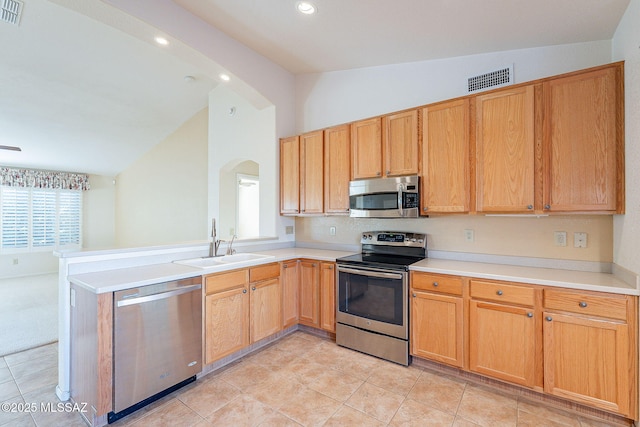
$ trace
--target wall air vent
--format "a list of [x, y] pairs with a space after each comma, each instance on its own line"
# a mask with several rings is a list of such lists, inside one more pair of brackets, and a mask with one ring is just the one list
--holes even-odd
[[0, 0], [2, 4], [0, 11], [0, 20], [9, 23], [16, 25], [20, 25], [20, 20], [24, 4], [18, 0]]
[[513, 65], [476, 76], [468, 78], [468, 91], [469, 93], [485, 89], [491, 89], [512, 84], [513, 84]]

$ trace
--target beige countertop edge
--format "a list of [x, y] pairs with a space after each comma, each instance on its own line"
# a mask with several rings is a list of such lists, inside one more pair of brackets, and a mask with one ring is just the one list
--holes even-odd
[[436, 259], [426, 259], [410, 266], [410, 270], [414, 271], [432, 273], [453, 275], [483, 279], [488, 279], [564, 288], [640, 296], [640, 291], [609, 273], [587, 272], [581, 271], [507, 265]]
[[86, 273], [68, 276], [68, 280], [73, 284], [84, 288], [97, 294], [112, 292], [158, 283], [177, 280], [265, 264], [299, 258], [306, 258], [321, 261], [334, 262], [337, 258], [353, 254], [353, 252], [334, 251], [318, 249], [289, 248], [258, 252], [273, 257], [212, 267], [203, 269], [174, 263], [165, 263], [123, 268]]

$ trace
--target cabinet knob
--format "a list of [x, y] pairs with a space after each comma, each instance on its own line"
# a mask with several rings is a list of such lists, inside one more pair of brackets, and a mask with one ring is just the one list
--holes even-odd
[[416, 293], [413, 293], [412, 296], [413, 297], [415, 298], [417, 296]]
[[312, 263], [312, 267], [316, 267], [318, 265], [316, 263]]
[[530, 210], [534, 209], [533, 208], [533, 205], [527, 205], [527, 209]]
[[545, 204], [544, 207], [544, 209], [548, 209], [547, 210], [551, 209], [551, 206], [549, 204]]
[[328, 267], [331, 271], [333, 269], [333, 265], [331, 265]]
[[440, 286], [439, 285], [439, 283], [437, 282], [433, 282], [433, 286], [436, 287]]
[[252, 290], [255, 291], [256, 289], [255, 285], [253, 288], [252, 286]]
[[284, 264], [283, 267], [284, 268], [288, 268], [288, 265]]
[[580, 303], [579, 301], [579, 305], [581, 308], [585, 308], [589, 305], [586, 302], [582, 301]]
[[546, 321], [551, 322], [553, 320], [551, 316], [546, 316], [545, 319]]
[[391, 171], [390, 173], [390, 170], [387, 170], [386, 173], [388, 175], [390, 175]]
[[376, 172], [376, 176], [381, 176], [381, 172]]
[[528, 318], [531, 318], [535, 315], [531, 312], [528, 312], [527, 315]]
[[499, 296], [503, 295], [503, 291], [501, 290], [499, 290], [495, 293]]
[[423, 207], [423, 211], [427, 212], [428, 211], [428, 207]]
[[247, 289], [243, 289], [243, 293], [246, 294], [247, 293]]

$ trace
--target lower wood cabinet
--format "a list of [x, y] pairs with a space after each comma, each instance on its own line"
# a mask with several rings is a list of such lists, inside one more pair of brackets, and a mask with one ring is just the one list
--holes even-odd
[[205, 277], [205, 363], [209, 364], [242, 349], [252, 343], [281, 330], [282, 326], [281, 289], [279, 277], [280, 266], [274, 263], [248, 269], [244, 269], [210, 275]]
[[320, 324], [319, 307], [320, 266], [320, 262], [312, 260], [300, 260], [299, 306], [299, 323], [308, 326], [319, 328]]
[[320, 286], [319, 290], [320, 294], [320, 328], [326, 331], [335, 333], [336, 327], [335, 321], [336, 313], [336, 298], [335, 294], [336, 288], [336, 272], [335, 263], [329, 262], [321, 262], [320, 267]]
[[461, 278], [418, 273], [412, 272], [411, 282], [412, 286], [411, 297], [411, 317], [410, 321], [411, 333], [411, 354], [458, 367], [462, 368], [464, 363], [463, 328], [464, 317], [463, 313], [462, 282]]
[[335, 332], [335, 273], [336, 275], [335, 263], [331, 262], [324, 262], [302, 259], [299, 265], [300, 270], [299, 297], [299, 323], [304, 325], [322, 329], [331, 332]]
[[471, 280], [469, 284], [469, 370], [528, 387], [534, 387], [536, 378], [536, 351], [539, 325], [537, 325], [534, 307], [536, 302], [536, 295], [540, 290], [525, 286], [521, 286], [498, 282]]
[[543, 325], [544, 335], [544, 388], [545, 392], [605, 410], [618, 413], [636, 419], [637, 405], [637, 345], [636, 341], [637, 329], [636, 298], [622, 295], [598, 295], [594, 293], [581, 293], [569, 291], [545, 290], [545, 308]]
[[634, 296], [546, 287], [418, 272], [411, 272], [411, 355], [446, 364], [540, 391], [633, 419], [638, 420], [638, 336], [638, 298]]
[[297, 324], [299, 318], [298, 314], [299, 296], [299, 260], [291, 260], [289, 261], [282, 262], [281, 267], [282, 267], [280, 276], [282, 287], [282, 307], [283, 329]]

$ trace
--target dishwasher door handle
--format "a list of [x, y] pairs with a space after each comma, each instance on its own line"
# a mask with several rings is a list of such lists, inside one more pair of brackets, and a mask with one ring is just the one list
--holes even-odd
[[117, 301], [117, 307], [121, 307], [145, 303], [169, 298], [196, 290], [200, 289], [203, 287], [199, 284], [184, 287], [169, 291], [151, 295], [123, 300]]

